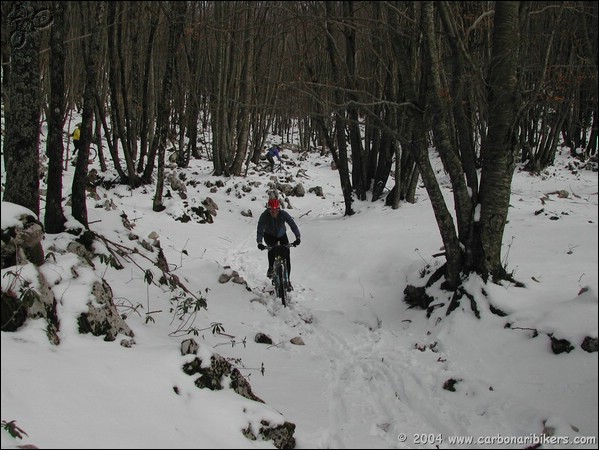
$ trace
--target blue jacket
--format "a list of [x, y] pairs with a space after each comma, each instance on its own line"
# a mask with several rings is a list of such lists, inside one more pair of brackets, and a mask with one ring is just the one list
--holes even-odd
[[268, 150], [267, 155], [274, 157], [276, 156], [277, 159], [282, 162], [282, 160], [280, 156], [279, 150], [277, 146], [273, 146]]
[[276, 219], [272, 217], [269, 210], [267, 208], [261, 215], [258, 222], [257, 231], [257, 243], [262, 243], [264, 234], [268, 234], [280, 238], [286, 234], [286, 229], [285, 222], [289, 225], [296, 238], [300, 239], [300, 231], [291, 215], [284, 210], [280, 210]]

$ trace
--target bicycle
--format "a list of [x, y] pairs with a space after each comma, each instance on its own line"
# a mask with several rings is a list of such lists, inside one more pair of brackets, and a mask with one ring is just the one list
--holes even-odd
[[279, 164], [276, 164], [273, 170], [274, 173], [282, 172], [289, 173], [289, 172], [282, 163], [277, 163]]
[[274, 249], [275, 255], [273, 266], [273, 270], [272, 283], [275, 288], [275, 295], [280, 298], [284, 307], [287, 307], [287, 297], [290, 284], [286, 261], [283, 251], [284, 248], [296, 247], [291, 243], [282, 245], [278, 244], [271, 246], [265, 246], [264, 249], [269, 251]]
[[271, 167], [269, 161], [265, 161], [260, 163], [256, 166], [261, 170], [267, 172], [275, 173], [279, 173], [283, 172], [287, 174], [289, 173], [289, 172], [281, 162], [277, 163], [273, 168], [271, 172]]

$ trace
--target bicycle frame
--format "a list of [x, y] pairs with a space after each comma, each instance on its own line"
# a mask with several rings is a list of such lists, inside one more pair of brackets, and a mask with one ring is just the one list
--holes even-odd
[[272, 283], [275, 288], [275, 295], [280, 298], [284, 307], [287, 307], [287, 297], [288, 293], [287, 291], [289, 284], [289, 279], [286, 260], [282, 251], [283, 248], [289, 248], [293, 247], [293, 244], [267, 246], [264, 248], [270, 251], [272, 250], [276, 251], [273, 266], [273, 274]]
[[[273, 173], [283, 172], [288, 173], [290, 172], [284, 167], [283, 163], [279, 162], [275, 164], [273, 168]], [[264, 161], [259, 164], [258, 167], [262, 170], [266, 171], [270, 171], [271, 166], [269, 162], [268, 161]]]

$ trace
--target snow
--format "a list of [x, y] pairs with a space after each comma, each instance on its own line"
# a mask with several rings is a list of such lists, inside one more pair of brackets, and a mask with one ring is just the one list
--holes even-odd
[[[579, 346], [586, 336], [597, 338], [598, 241], [597, 172], [567, 169], [573, 159], [562, 150], [554, 166], [538, 177], [519, 170], [515, 172], [503, 253], [508, 269], [524, 286], [488, 284], [472, 275], [463, 284], [474, 297], [481, 317], [477, 320], [466, 299], [447, 317], [448, 294], [433, 286], [440, 307], [427, 319], [425, 310], [411, 309], [402, 300], [406, 284], [423, 285], [422, 272], [435, 270], [444, 260], [438, 254], [442, 244], [426, 191], [419, 186], [416, 203], [393, 210], [381, 201], [355, 201], [353, 217], [345, 217], [338, 173], [330, 169], [330, 156], [302, 155], [287, 150], [282, 153], [294, 184], [323, 188], [324, 196], [289, 197], [289, 212], [301, 228], [302, 244], [291, 249], [293, 290], [287, 309], [268, 292], [266, 254], [255, 247], [256, 222], [265, 205], [270, 175], [251, 169], [247, 177], [212, 177], [210, 161], [193, 159], [186, 170], [187, 201], [172, 190], [162, 213], [152, 212], [153, 187], [97, 189], [101, 199], [87, 201], [91, 230], [131, 250], [155, 232], [171, 269], [191, 292], [206, 299], [207, 307], [194, 318], [199, 335], [185, 333], [185, 325], [177, 318], [175, 292], [165, 286], [145, 283], [143, 270], [126, 260], [120, 271], [95, 258], [95, 269], [83, 266], [75, 255], [60, 253], [74, 237], [68, 234], [46, 235], [43, 249], [54, 254], [40, 269], [53, 286], [61, 322], [59, 346], [48, 343], [43, 320], [31, 320], [15, 333], [1, 332], [1, 420], [14, 423], [27, 434], [20, 440], [1, 430], [2, 449], [30, 444], [42, 448], [274, 448], [271, 441], [250, 441], [240, 431], [263, 420], [295, 423], [296, 448], [522, 448], [539, 443], [545, 448], [577, 448], [597, 448], [598, 374], [597, 352], [588, 353]], [[204, 358], [214, 353], [227, 358], [246, 377], [263, 404], [243, 398], [230, 389], [211, 391], [197, 388], [181, 367], [193, 357], [180, 355], [181, 341], [194, 337]], [[135, 335], [131, 349], [120, 345], [123, 335], [113, 342], [78, 333], [76, 318], [90, 299], [90, 284], [103, 279], [110, 283], [116, 303]], [[209, 196], [219, 207], [213, 223], [183, 222], [174, 219]], [[14, 225], [23, 208], [2, 202], [2, 227]], [[554, 355], [549, 335], [572, 342], [573, 352]], [[248, 284], [219, 283], [220, 274], [238, 272]], [[24, 277], [32, 267], [3, 269], [2, 290], [9, 288], [6, 272], [20, 270]], [[272, 337], [272, 345], [253, 342], [259, 331]], [[149, 261], [134, 255], [141, 268], [159, 272]], [[64, 185], [68, 194], [74, 168], [68, 164]], [[210, 190], [205, 183], [221, 180], [225, 186]], [[122, 212], [134, 226], [130, 231], [123, 226]], [[445, 179], [443, 184], [448, 202], [452, 198]], [[293, 337], [301, 337], [305, 345], [291, 344]], [[96, 249], [106, 254], [106, 244], [97, 243]], [[555, 194], [562, 189], [570, 193], [566, 198]], [[117, 209], [104, 208], [109, 199]], [[240, 214], [251, 209], [252, 218]]]

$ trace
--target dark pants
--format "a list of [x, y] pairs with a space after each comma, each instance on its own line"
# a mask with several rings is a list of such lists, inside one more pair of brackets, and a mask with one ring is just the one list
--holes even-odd
[[[277, 252], [281, 252], [286, 261], [287, 265], [288, 276], [290, 276], [291, 265], [290, 260], [290, 249], [286, 247], [270, 250], [269, 249], [268, 255], [269, 265], [269, 269], [273, 269], [274, 260]], [[264, 240], [267, 246], [273, 246], [277, 244], [284, 245], [290, 243], [286, 234], [279, 238], [268, 234], [264, 234]]]
[[275, 162], [273, 156], [272, 156], [269, 154], [267, 154], [266, 157], [269, 162], [271, 167], [271, 171], [275, 170], [274, 169]]
[[74, 156], [80, 149], [80, 140], [73, 140], [74, 147], [73, 154]]

